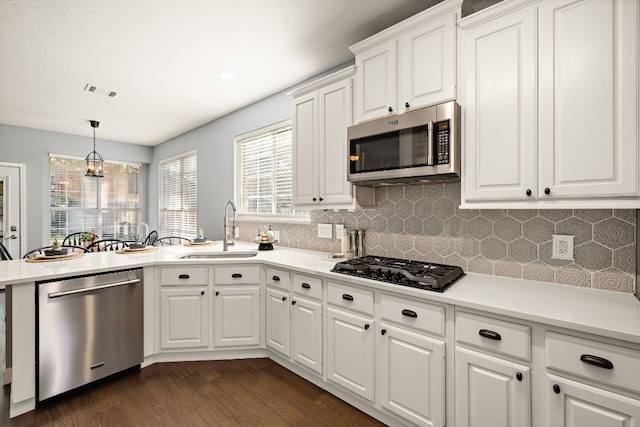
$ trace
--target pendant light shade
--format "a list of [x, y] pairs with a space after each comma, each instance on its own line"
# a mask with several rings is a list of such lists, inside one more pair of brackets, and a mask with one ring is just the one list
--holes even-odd
[[103, 158], [100, 154], [96, 152], [95, 145], [95, 130], [99, 125], [98, 121], [91, 120], [90, 123], [93, 130], [93, 151], [87, 155], [86, 159], [86, 172], [85, 176], [92, 177], [104, 177], [104, 162]]

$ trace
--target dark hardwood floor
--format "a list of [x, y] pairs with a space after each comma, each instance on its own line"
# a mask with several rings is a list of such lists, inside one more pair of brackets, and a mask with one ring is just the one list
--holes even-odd
[[42, 405], [34, 411], [12, 419], [8, 419], [8, 387], [5, 387], [0, 414], [0, 425], [9, 427], [20, 426], [182, 426], [380, 426], [384, 425], [367, 415], [268, 359], [166, 363], [160, 363], [88, 388]]

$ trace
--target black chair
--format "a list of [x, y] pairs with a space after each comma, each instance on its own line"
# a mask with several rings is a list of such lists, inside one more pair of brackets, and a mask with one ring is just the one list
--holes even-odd
[[101, 239], [96, 241], [87, 247], [87, 252], [115, 251], [128, 248], [130, 242], [125, 241], [117, 239]]
[[1, 241], [0, 244], [0, 260], [12, 260], [12, 258], [10, 254], [7, 249]]
[[[32, 258], [39, 255], [44, 255], [44, 251], [53, 249], [52, 245], [34, 249], [26, 253], [22, 258], [25, 259]], [[89, 251], [82, 246], [70, 245], [62, 245], [59, 249], [68, 249], [68, 253], [71, 252], [80, 252], [85, 253]]]
[[181, 245], [185, 243], [189, 243], [192, 241], [189, 239], [177, 236], [167, 236], [169, 237], [164, 237], [157, 239], [154, 245], [155, 246], [162, 246]]
[[82, 246], [84, 244], [81, 240], [82, 235], [86, 234], [90, 234], [91, 235], [95, 238], [97, 239], [97, 235], [93, 233], [81, 232], [77, 232], [69, 234], [65, 237], [62, 243], [62, 245]]
[[154, 246], [156, 242], [158, 239], [158, 233], [156, 230], [152, 230], [145, 239], [144, 242], [147, 246]]

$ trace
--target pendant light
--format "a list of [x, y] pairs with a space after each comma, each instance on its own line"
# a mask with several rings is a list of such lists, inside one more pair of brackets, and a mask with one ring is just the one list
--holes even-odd
[[90, 177], [98, 177], [96, 178], [104, 177], [104, 163], [103, 158], [100, 154], [96, 152], [95, 147], [95, 129], [99, 127], [99, 122], [91, 119], [90, 123], [93, 130], [93, 151], [87, 155], [86, 159], [86, 172], [85, 176]]

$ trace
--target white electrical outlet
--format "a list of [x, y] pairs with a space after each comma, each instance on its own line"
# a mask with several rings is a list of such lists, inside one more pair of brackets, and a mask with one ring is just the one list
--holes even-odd
[[332, 238], [332, 224], [326, 224], [318, 223], [318, 237], [321, 238]]
[[344, 225], [342, 224], [335, 224], [335, 233], [336, 239], [340, 239], [343, 236], [344, 232]]
[[551, 258], [556, 259], [569, 260], [573, 260], [573, 254], [574, 236], [570, 235], [552, 235], [552, 254]]
[[279, 241], [280, 239], [280, 234], [279, 230], [275, 230], [273, 231], [274, 235], [274, 239], [275, 241]]
[[240, 235], [239, 227], [235, 227], [234, 230], [234, 239], [239, 239]]

